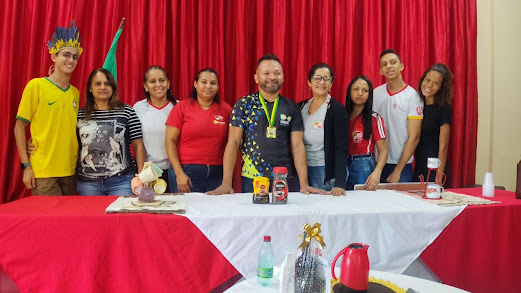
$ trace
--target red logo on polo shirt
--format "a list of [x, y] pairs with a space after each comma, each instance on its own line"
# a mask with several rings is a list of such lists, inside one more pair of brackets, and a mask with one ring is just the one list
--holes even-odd
[[220, 115], [216, 115], [215, 118], [216, 119], [212, 122], [217, 125], [217, 124], [220, 125], [224, 125], [226, 124], [224, 120], [224, 117]]
[[354, 143], [361, 143], [363, 140], [363, 132], [358, 130], [356, 130], [352, 132], [352, 139]]
[[423, 107], [417, 107], [417, 110], [416, 108], [418, 115], [422, 115], [423, 113]]
[[397, 105], [395, 104], [393, 104], [393, 108], [397, 108]]

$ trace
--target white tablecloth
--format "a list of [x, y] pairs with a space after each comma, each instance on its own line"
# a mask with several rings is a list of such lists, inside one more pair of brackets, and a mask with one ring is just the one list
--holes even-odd
[[347, 191], [347, 196], [337, 197], [322, 195], [306, 195], [298, 193], [289, 193], [288, 205], [252, 204], [252, 194], [242, 194], [211, 196], [196, 193], [186, 194], [186, 215], [245, 278], [256, 276], [257, 258], [264, 235], [271, 235], [275, 256], [275, 265], [280, 267], [285, 251], [296, 251], [300, 243], [298, 237], [301, 233], [305, 221], [301, 213], [305, 211], [322, 210], [325, 214], [322, 224], [322, 233], [326, 244], [324, 255], [330, 265], [338, 252], [351, 243], [358, 242], [369, 244], [369, 256], [371, 269], [401, 274], [465, 207], [440, 207], [397, 192], [386, 190], [377, 191]]

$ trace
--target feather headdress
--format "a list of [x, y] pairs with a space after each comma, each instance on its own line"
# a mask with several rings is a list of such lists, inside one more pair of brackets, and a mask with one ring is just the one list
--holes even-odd
[[83, 49], [81, 46], [81, 40], [78, 27], [76, 27], [74, 21], [72, 20], [69, 28], [63, 27], [56, 27], [56, 30], [52, 36], [51, 40], [48, 43], [49, 52], [51, 55], [56, 53], [62, 49], [67, 47], [75, 49], [81, 56]]

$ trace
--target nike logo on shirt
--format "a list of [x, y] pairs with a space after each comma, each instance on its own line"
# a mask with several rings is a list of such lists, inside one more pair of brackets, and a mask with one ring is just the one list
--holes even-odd
[[53, 102], [49, 102], [48, 105], [50, 106], [57, 102], [59, 100], [57, 100]]

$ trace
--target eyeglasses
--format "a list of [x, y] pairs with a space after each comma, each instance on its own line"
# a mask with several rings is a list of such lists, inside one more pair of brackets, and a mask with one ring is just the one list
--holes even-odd
[[313, 74], [312, 79], [315, 83], [319, 83], [322, 79], [326, 84], [332, 82], [333, 78], [332, 76], [326, 76], [314, 75]]
[[60, 54], [66, 59], [70, 59], [72, 57], [74, 61], [78, 61], [79, 57], [79, 55], [77, 54], [73, 54], [69, 52], [60, 52], [62, 53], [58, 53]]

